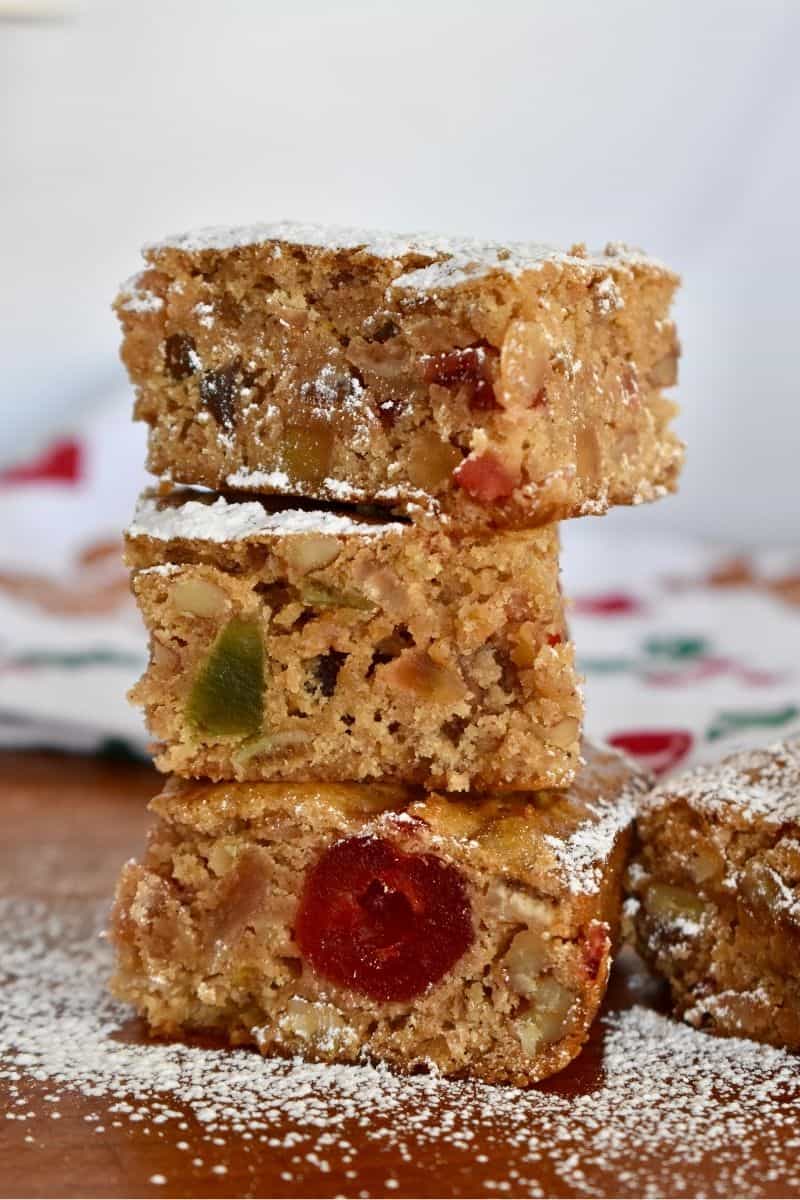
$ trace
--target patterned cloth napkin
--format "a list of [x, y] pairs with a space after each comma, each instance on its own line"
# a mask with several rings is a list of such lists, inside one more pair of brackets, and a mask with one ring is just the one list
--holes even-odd
[[[635, 526], [635, 513], [628, 522], [587, 519], [564, 525], [564, 590], [572, 600], [570, 619], [586, 690], [588, 734], [623, 748], [660, 774], [690, 762], [714, 759], [741, 745], [767, 742], [800, 729], [800, 549], [771, 550], [748, 556], [683, 540], [618, 535], [619, 524]], [[49, 746], [85, 751], [121, 746], [144, 755], [148, 741], [139, 713], [126, 703], [125, 694], [145, 664], [145, 634], [127, 589], [119, 532], [129, 519], [137, 491], [144, 485], [142, 432], [129, 423], [126, 403], [101, 412], [82, 436], [59, 442], [39, 459], [0, 477], [0, 717], [0, 746]]]

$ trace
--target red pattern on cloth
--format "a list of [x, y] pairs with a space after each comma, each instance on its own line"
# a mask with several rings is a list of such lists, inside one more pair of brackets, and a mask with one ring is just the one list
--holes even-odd
[[76, 439], [64, 439], [54, 443], [42, 454], [33, 460], [8, 469], [0, 473], [0, 484], [5, 485], [31, 484], [45, 482], [56, 482], [74, 485], [81, 481], [85, 474], [85, 458], [83, 444]]

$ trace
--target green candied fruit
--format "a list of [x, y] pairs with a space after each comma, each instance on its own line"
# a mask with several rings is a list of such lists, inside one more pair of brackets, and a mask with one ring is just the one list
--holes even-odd
[[300, 595], [302, 602], [313, 607], [334, 607], [351, 608], [369, 612], [376, 606], [364, 596], [356, 592], [340, 590], [318, 581], [310, 581], [300, 588]]
[[199, 732], [216, 735], [252, 735], [261, 729], [263, 717], [264, 655], [259, 623], [253, 619], [233, 618], [222, 630], [213, 644], [206, 660], [195, 677], [187, 707], [187, 718]]

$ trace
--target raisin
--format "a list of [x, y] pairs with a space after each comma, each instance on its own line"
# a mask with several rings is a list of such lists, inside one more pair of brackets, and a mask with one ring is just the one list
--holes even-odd
[[310, 692], [319, 692], [325, 697], [330, 698], [334, 693], [341, 668], [348, 656], [345, 652], [331, 650], [313, 660], [312, 671], [312, 676], [306, 686]]
[[220, 632], [193, 683], [187, 708], [188, 720], [197, 730], [214, 735], [251, 735], [261, 730], [263, 718], [263, 648], [259, 624], [253, 620], [233, 618]]
[[332, 845], [307, 875], [294, 930], [300, 951], [320, 977], [381, 1002], [410, 1000], [444, 977], [472, 944], [474, 937], [470, 903], [463, 874], [434, 855], [411, 855], [403, 853], [385, 839], [370, 836], [349, 838]]
[[387, 318], [377, 328], [370, 339], [371, 341], [383, 344], [395, 337], [400, 333], [400, 329], [393, 320]]
[[188, 335], [181, 333], [169, 335], [164, 344], [164, 355], [167, 372], [174, 381], [184, 380], [196, 372], [199, 363], [194, 340]]
[[201, 377], [199, 391], [201, 400], [207, 407], [220, 427], [226, 430], [232, 430], [236, 423], [235, 401], [238, 396], [240, 384], [238, 362], [219, 369], [206, 371]]
[[477, 411], [488, 411], [499, 407], [496, 401], [493, 385], [492, 361], [498, 358], [498, 351], [485, 341], [472, 346], [454, 349], [427, 358], [423, 373], [424, 382], [434, 383], [447, 388], [467, 387], [469, 391], [469, 404], [471, 409]]

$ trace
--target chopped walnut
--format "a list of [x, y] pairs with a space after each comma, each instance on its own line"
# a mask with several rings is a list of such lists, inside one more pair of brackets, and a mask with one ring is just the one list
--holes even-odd
[[385, 341], [365, 341], [359, 338], [352, 338], [346, 350], [347, 359], [360, 370], [376, 375], [383, 379], [394, 380], [402, 378], [407, 375], [409, 368], [409, 349], [403, 340], [395, 337]]
[[222, 589], [207, 580], [195, 577], [180, 579], [174, 583], [170, 591], [170, 603], [176, 611], [200, 617], [215, 618], [223, 616], [229, 607], [228, 597]]
[[502, 406], [507, 409], [528, 409], [542, 403], [544, 390], [550, 371], [550, 348], [543, 332], [535, 323], [519, 320], [512, 323], [506, 336], [501, 357], [501, 386], [499, 394]]
[[323, 568], [333, 562], [341, 551], [341, 542], [331, 535], [319, 534], [309, 534], [305, 537], [288, 540], [285, 552], [286, 561], [297, 573], [303, 575]]

